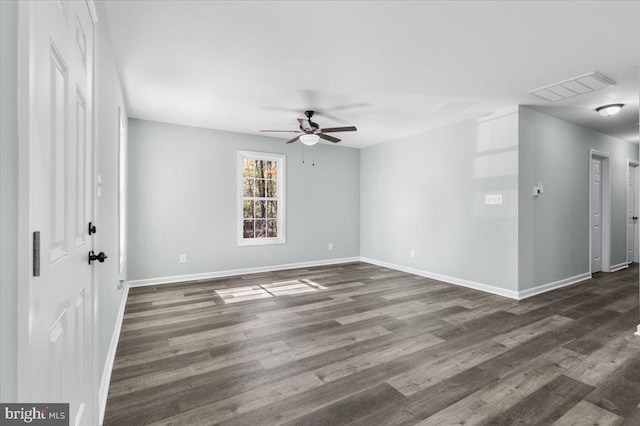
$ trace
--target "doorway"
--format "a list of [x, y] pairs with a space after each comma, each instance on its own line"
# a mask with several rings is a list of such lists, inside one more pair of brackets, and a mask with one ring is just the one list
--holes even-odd
[[627, 208], [626, 212], [627, 236], [627, 264], [638, 262], [639, 255], [638, 250], [638, 198], [637, 194], [638, 186], [638, 162], [628, 160], [627, 183]]
[[610, 272], [610, 190], [609, 167], [609, 158], [608, 154], [603, 153], [591, 150], [590, 154], [589, 165], [589, 207], [590, 245], [589, 252], [590, 272], [594, 273], [602, 271]]

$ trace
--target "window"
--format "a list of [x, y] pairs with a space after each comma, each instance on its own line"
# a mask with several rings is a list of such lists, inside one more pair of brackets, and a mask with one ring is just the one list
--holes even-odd
[[118, 133], [119, 137], [118, 146], [118, 201], [119, 253], [119, 271], [122, 272], [126, 258], [126, 168], [127, 132], [126, 121], [127, 119], [125, 114], [123, 108], [119, 108], [119, 128]]
[[285, 243], [285, 196], [285, 155], [243, 151], [238, 151], [238, 245], [256, 245]]

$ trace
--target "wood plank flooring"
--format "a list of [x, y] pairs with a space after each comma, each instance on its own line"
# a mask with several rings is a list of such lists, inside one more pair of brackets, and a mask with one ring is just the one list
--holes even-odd
[[108, 397], [105, 425], [345, 425], [593, 425], [640, 425], [640, 337], [633, 335], [638, 318], [638, 266], [610, 274], [597, 274], [593, 279], [520, 302], [364, 263], [356, 263], [130, 289]]

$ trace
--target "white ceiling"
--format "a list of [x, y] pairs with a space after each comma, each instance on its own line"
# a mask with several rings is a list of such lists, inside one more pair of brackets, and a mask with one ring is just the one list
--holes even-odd
[[[362, 147], [412, 134], [446, 124], [481, 115], [515, 104], [529, 105], [548, 113], [637, 143], [638, 139], [638, 117], [640, 50], [640, 2], [550, 2], [471, 2], [259, 1], [255, 2], [181, 1], [107, 1], [107, 11], [115, 53], [125, 91], [130, 117], [255, 134], [261, 129], [295, 129], [306, 108], [327, 112], [315, 120], [323, 127], [353, 123], [359, 132], [342, 134], [344, 146]], [[553, 103], [533, 97], [527, 91], [596, 70], [619, 84], [614, 87]], [[615, 101], [627, 104], [620, 115], [602, 119], [592, 109]]]

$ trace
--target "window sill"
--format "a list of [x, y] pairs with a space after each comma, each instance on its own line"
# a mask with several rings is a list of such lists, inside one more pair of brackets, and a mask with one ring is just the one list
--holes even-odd
[[264, 239], [260, 239], [242, 240], [238, 241], [237, 246], [257, 246], [268, 245], [285, 244], [286, 240], [283, 238], [274, 238], [270, 239], [266, 238]]

